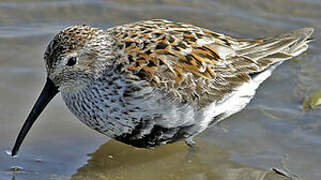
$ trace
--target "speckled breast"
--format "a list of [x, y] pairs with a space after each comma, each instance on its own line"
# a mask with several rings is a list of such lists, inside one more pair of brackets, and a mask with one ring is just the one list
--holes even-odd
[[139, 81], [131, 82], [119, 76], [109, 74], [99, 79], [78, 91], [72, 91], [72, 93], [67, 91], [62, 92], [63, 99], [70, 110], [77, 118], [91, 128], [110, 137], [130, 145], [147, 148], [163, 144], [174, 142], [181, 139], [188, 138], [199, 131], [195, 117], [196, 113], [193, 107], [188, 105], [171, 101], [165, 96], [161, 92], [157, 92], [144, 81]]

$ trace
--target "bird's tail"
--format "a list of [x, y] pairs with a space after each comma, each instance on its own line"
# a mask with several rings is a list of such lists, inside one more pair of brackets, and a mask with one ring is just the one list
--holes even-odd
[[308, 43], [314, 39], [311, 36], [313, 32], [313, 28], [303, 28], [291, 32], [280, 34], [276, 36], [268, 38], [247, 41], [246, 45], [241, 48], [237, 50], [237, 54], [247, 57], [257, 62], [260, 69], [259, 71], [262, 71], [271, 65], [277, 62], [287, 60], [291, 58], [299, 55], [308, 49]]

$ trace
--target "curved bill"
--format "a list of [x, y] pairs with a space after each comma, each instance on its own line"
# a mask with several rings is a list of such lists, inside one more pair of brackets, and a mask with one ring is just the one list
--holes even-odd
[[58, 87], [56, 87], [52, 81], [48, 77], [45, 85], [38, 99], [32, 109], [22, 128], [21, 129], [17, 138], [13, 149], [11, 155], [14, 156], [16, 155], [25, 137], [33, 124], [36, 120], [37, 118], [46, 106], [55, 95], [59, 92]]

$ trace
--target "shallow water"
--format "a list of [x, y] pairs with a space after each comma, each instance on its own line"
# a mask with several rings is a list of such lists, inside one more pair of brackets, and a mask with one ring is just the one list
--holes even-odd
[[[196, 138], [199, 150], [192, 152], [182, 142], [164, 146], [154, 150], [146, 150], [138, 149], [115, 142], [91, 130], [76, 120], [66, 108], [60, 96], [56, 97], [44, 111], [24, 142], [18, 158], [12, 158], [4, 152], [11, 149], [20, 128], [45, 81], [45, 72], [42, 56], [47, 43], [57, 31], [69, 25], [83, 23], [105, 28], [142, 19], [163, 18], [190, 23], [214, 30], [245, 38], [266, 36], [303, 27], [315, 27], [314, 37], [320, 40], [321, 30], [321, 0], [272, 0], [268, 1], [246, 0], [239, 1], [227, 0], [214, 1], [206, 0], [148, 0], [123, 1], [75, 0], [64, 1], [22, 0], [1, 0], [0, 5], [0, 156], [0, 179], [30, 180], [39, 179], [195, 179], [259, 179], [263, 177], [267, 179], [285, 179], [269, 170], [273, 168], [283, 169], [303, 179], [321, 179], [321, 110], [317, 108], [303, 113], [301, 104], [304, 99], [321, 88], [321, 44], [319, 40], [315, 41], [307, 53], [281, 65], [267, 81], [260, 87], [254, 100], [241, 112], [225, 120], [217, 126], [213, 126]], [[9, 169], [14, 166], [20, 166], [22, 170], [13, 172]]]

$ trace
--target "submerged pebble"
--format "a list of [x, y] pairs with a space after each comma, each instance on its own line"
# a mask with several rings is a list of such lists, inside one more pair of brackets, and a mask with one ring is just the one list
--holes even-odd
[[10, 169], [10, 171], [15, 172], [19, 172], [23, 171], [23, 168], [18, 166], [12, 166]]
[[35, 162], [40, 163], [44, 162], [43, 161], [42, 159], [35, 159]]
[[305, 111], [307, 111], [312, 110], [319, 106], [321, 106], [321, 89], [317, 91], [310, 96], [304, 99], [302, 104], [304, 112]]

